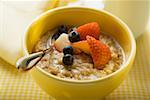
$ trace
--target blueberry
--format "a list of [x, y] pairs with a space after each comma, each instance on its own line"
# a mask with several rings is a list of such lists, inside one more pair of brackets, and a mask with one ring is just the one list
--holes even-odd
[[62, 34], [56, 33], [54, 35], [53, 33], [52, 39], [56, 40], [58, 38], [60, 38], [58, 37]]
[[73, 43], [74, 42], [80, 41], [80, 37], [79, 33], [75, 31], [71, 31], [69, 34], [68, 39], [69, 37], [69, 41]]
[[61, 33], [67, 33], [67, 31], [68, 31], [66, 26], [64, 25], [62, 25], [58, 27], [58, 32]]
[[67, 54], [63, 56], [63, 63], [66, 65], [72, 65], [73, 63], [74, 58], [73, 57], [71, 54]]
[[66, 33], [67, 35], [67, 31], [68, 31], [66, 26], [62, 25], [58, 27], [57, 31], [52, 37], [52, 39], [56, 40], [62, 33]]
[[71, 54], [72, 56], [73, 52], [73, 47], [71, 46], [67, 46], [63, 48], [63, 51], [64, 55], [67, 54]]

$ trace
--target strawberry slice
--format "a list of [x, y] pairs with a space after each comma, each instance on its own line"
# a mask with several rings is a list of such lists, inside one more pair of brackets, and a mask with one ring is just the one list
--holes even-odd
[[100, 32], [100, 28], [98, 24], [99, 23], [93, 22], [89, 23], [88, 23], [78, 27], [77, 30], [77, 31], [80, 35], [80, 39], [83, 40], [85, 40], [87, 35], [89, 35], [97, 39], [99, 39]]
[[97, 40], [94, 38], [90, 36], [86, 36], [86, 38], [90, 48], [90, 53], [92, 57], [94, 64], [94, 66], [98, 69], [103, 69], [104, 66], [102, 65], [105, 65], [109, 61], [111, 57], [111, 53], [109, 47], [106, 45], [102, 43], [98, 40]]

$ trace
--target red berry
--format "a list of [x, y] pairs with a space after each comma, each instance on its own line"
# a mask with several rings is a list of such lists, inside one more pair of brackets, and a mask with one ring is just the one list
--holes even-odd
[[105, 65], [110, 59], [111, 58], [111, 54], [110, 50], [108, 46], [102, 43], [98, 40], [97, 40], [94, 38], [90, 36], [86, 36], [86, 38], [90, 48], [90, 52], [94, 63], [94, 66], [98, 69], [103, 69], [104, 66], [102, 65]]
[[93, 22], [89, 23], [88, 23], [78, 27], [77, 30], [77, 31], [80, 35], [80, 39], [83, 40], [85, 40], [87, 35], [89, 35], [97, 39], [99, 39], [100, 32], [100, 28], [98, 24], [99, 23]]

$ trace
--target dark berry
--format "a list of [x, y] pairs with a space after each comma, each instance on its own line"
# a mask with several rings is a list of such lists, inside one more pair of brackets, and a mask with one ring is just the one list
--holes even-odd
[[79, 33], [75, 31], [72, 31], [70, 32], [68, 38], [69, 36], [69, 41], [73, 43], [74, 42], [80, 41], [80, 37]]
[[63, 51], [64, 55], [67, 54], [71, 54], [72, 56], [73, 52], [73, 47], [71, 46], [67, 46], [63, 48]]
[[62, 25], [60, 26], [59, 26], [56, 33], [54, 35], [53, 33], [52, 39], [56, 40], [58, 37], [59, 39], [59, 37], [62, 33], [66, 33], [67, 35], [67, 31], [68, 31], [66, 26]]
[[68, 65], [72, 65], [73, 63], [74, 58], [73, 57], [71, 54], [67, 54], [63, 56], [63, 64]]
[[58, 37], [62, 34], [56, 33], [54, 35], [53, 33], [52, 39], [56, 40], [58, 38], [60, 38]]
[[62, 25], [58, 27], [58, 32], [61, 33], [66, 33], [67, 35], [67, 31], [68, 31], [66, 26], [64, 25]]

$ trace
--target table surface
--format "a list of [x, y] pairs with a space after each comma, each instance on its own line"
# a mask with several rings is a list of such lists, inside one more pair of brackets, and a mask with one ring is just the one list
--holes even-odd
[[[125, 100], [144, 100], [150, 100], [150, 55], [150, 32], [146, 32], [143, 34], [136, 40], [137, 44], [137, 52], [135, 61], [133, 66], [128, 76], [122, 84], [109, 95], [106, 98], [106, 100], [113, 100], [115, 99], [120, 100], [124, 99]], [[17, 71], [14, 66], [12, 66], [4, 61], [5, 60], [0, 59], [0, 100], [49, 100], [49, 96], [42, 90], [40, 88], [33, 80], [27, 71], [23, 73]]]

